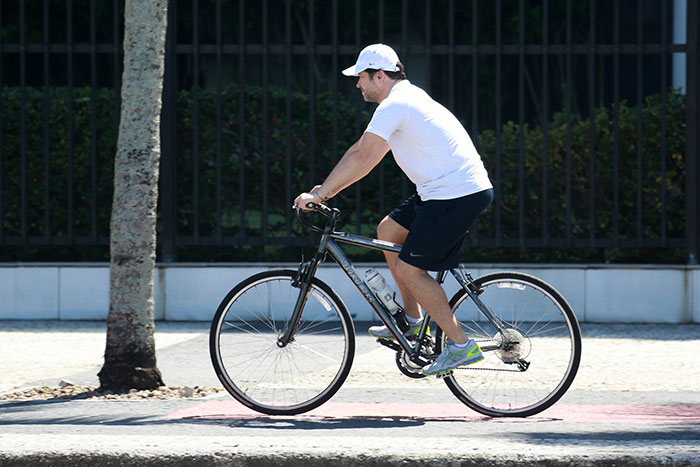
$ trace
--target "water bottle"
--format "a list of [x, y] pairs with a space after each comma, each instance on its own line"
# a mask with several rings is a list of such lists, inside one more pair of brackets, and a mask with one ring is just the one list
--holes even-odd
[[394, 319], [401, 332], [405, 332], [410, 328], [403, 309], [395, 299], [395, 293], [387, 283], [381, 274], [377, 271], [371, 268], [365, 271], [365, 280], [383, 305]]

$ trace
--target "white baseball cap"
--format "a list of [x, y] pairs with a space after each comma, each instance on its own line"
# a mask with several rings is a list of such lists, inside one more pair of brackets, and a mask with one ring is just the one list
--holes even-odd
[[342, 71], [345, 76], [359, 76], [360, 72], [369, 69], [381, 70], [395, 72], [400, 70], [397, 64], [399, 60], [398, 56], [392, 48], [383, 44], [373, 44], [364, 48], [359, 55], [356, 64]]

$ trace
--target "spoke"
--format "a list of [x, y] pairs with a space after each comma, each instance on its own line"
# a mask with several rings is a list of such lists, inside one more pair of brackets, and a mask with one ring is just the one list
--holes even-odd
[[328, 355], [324, 354], [304, 345], [298, 344], [300, 347], [305, 349], [313, 353], [318, 356], [330, 361], [334, 363], [339, 363], [339, 360], [330, 358]]
[[[319, 327], [327, 324], [331, 321], [326, 320], [324, 321], [307, 321], [305, 326], [301, 330], [305, 332]], [[327, 333], [336, 332], [342, 330], [341, 326], [327, 329], [322, 329], [315, 332], [314, 335], [327, 334]]]
[[[526, 336], [531, 337], [538, 336], [544, 333], [549, 333], [556, 330], [563, 329], [568, 331], [569, 329], [568, 325], [565, 323], [559, 326], [547, 328], [541, 328], [541, 329], [534, 332], [527, 331]], [[567, 336], [563, 336], [561, 337], [565, 337]], [[569, 334], [568, 332], [567, 335]]]
[[292, 341], [282, 348], [277, 345], [278, 336], [285, 324], [290, 322], [299, 289], [292, 287], [292, 275], [266, 276], [262, 274], [259, 281], [251, 283], [248, 288], [243, 288], [230, 302], [224, 316], [220, 318], [218, 356], [222, 366], [216, 368], [219, 376], [234, 396], [251, 407], [261, 411], [303, 407], [337, 389], [338, 378], [347, 363], [348, 331], [344, 323], [336, 323], [330, 316], [345, 320], [336, 300], [324, 289], [314, 286], [305, 305]]
[[233, 329], [235, 329], [251, 335], [256, 334], [262, 336], [265, 334], [256, 328], [246, 321], [242, 319], [241, 323], [248, 327], [242, 327], [242, 326], [231, 321], [225, 321], [224, 324]]
[[[534, 298], [534, 293], [531, 292], [534, 290], [528, 285], [530, 284], [525, 284], [525, 288], [523, 291], [525, 294], [526, 301], [520, 308], [518, 315], [517, 320], [514, 319], [513, 324], [517, 327], [521, 323], [521, 319], [527, 309]], [[526, 291], [530, 291], [531, 293], [527, 293]], [[512, 293], [515, 294], [515, 292]]]
[[[571, 362], [576, 358], [575, 347], [576, 333], [564, 304], [535, 281], [530, 281], [525, 275], [504, 273], [494, 275], [479, 285], [484, 291], [480, 298], [506, 330], [512, 331], [513, 346], [486, 352], [484, 361], [465, 367], [459, 368], [445, 381], [460, 399], [472, 407], [486, 414], [531, 413], [561, 397], [563, 384], [572, 372]], [[496, 331], [489, 331], [491, 324], [486, 322], [471, 305], [472, 301], [468, 295], [463, 295], [454, 310], [464, 329], [483, 346], [494, 345], [499, 339]], [[513, 363], [506, 363], [510, 359], [519, 359]], [[446, 338], [442, 333], [441, 343]]]

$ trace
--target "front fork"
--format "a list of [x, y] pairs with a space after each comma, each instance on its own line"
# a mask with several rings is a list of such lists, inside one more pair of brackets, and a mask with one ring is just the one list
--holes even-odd
[[299, 289], [299, 294], [295, 303], [291, 319], [287, 323], [286, 327], [282, 334], [278, 337], [277, 346], [281, 348], [285, 347], [294, 340], [294, 334], [300, 321], [303, 310], [308, 298], [311, 288], [312, 282], [319, 264], [323, 262], [325, 258], [326, 245], [328, 241], [328, 236], [324, 234], [322, 237], [319, 248], [314, 256], [311, 260], [304, 262], [303, 259], [298, 268], [297, 273], [291, 285]]

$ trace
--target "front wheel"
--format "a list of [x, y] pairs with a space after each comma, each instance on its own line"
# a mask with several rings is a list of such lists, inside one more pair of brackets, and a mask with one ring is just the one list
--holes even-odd
[[[545, 410], [561, 398], [570, 386], [577, 372], [581, 356], [581, 335], [577, 320], [569, 304], [553, 287], [537, 278], [524, 274], [512, 272], [501, 272], [480, 277], [473, 282], [482, 291], [478, 296], [505, 330], [500, 332], [487, 320], [464, 290], [460, 290], [449, 302], [456, 317], [469, 337], [477, 342], [484, 351], [485, 359], [474, 365], [457, 369], [445, 377], [446, 384], [460, 401], [476, 411], [489, 416], [527, 417]], [[446, 337], [438, 328], [437, 341], [440, 348], [444, 348]]]
[[328, 285], [314, 277], [298, 324], [290, 342], [284, 346], [278, 345], [278, 339], [289, 325], [300, 290], [294, 283], [296, 272], [288, 270], [265, 271], [250, 277], [232, 289], [219, 306], [212, 323], [210, 333], [210, 354], [215, 371], [223, 385], [232, 396], [251, 409], [270, 415], [293, 415], [309, 411], [321, 405], [334, 395], [346, 379], [351, 367], [355, 349], [355, 336], [352, 320], [344, 304]]

